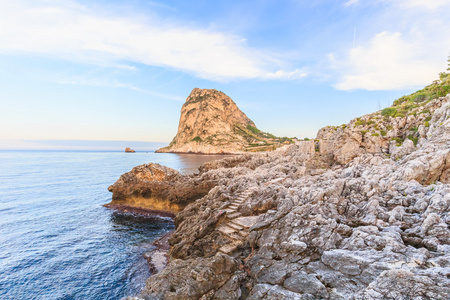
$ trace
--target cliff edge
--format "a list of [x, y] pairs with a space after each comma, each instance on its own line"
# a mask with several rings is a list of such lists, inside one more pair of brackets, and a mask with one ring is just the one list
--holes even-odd
[[290, 139], [281, 139], [257, 129], [253, 121], [248, 118], [237, 106], [233, 100], [223, 92], [212, 89], [204, 89], [194, 88], [181, 108], [181, 114], [177, 134], [169, 145], [156, 151], [160, 153], [191, 153], [214, 154], [237, 153], [274, 150], [285, 142], [292, 143]]
[[269, 153], [238, 156], [205, 164], [200, 170], [199, 178], [218, 179], [206, 195], [187, 205], [174, 219], [176, 228], [170, 239], [169, 263], [166, 268], [150, 277], [140, 295], [129, 299], [371, 299], [450, 299], [450, 74], [444, 73], [439, 81], [414, 94], [397, 99], [392, 106], [375, 113], [357, 118], [345, 125], [322, 128], [315, 140], [298, 142]]

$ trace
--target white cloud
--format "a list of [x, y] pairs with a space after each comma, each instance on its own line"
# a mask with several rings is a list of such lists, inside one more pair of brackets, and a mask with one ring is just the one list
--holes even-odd
[[0, 1], [0, 52], [7, 53], [40, 54], [60, 58], [98, 63], [129, 61], [155, 66], [167, 67], [186, 72], [201, 78], [213, 80], [226, 80], [244, 78], [268, 78], [267, 74], [278, 68], [274, 60], [268, 55], [246, 46], [242, 38], [225, 33], [170, 24], [153, 17], [134, 16], [130, 17], [119, 17], [100, 13], [74, 2], [53, 0], [43, 2], [22, 0]]
[[344, 6], [350, 7], [348, 6], [350, 6], [359, 4], [360, 0], [350, 0], [346, 2], [345, 1]]
[[442, 67], [446, 49], [441, 49], [442, 57], [439, 56], [435, 57], [430, 53], [424, 45], [427, 41], [417, 35], [407, 39], [397, 32], [395, 33], [383, 32], [376, 35], [369, 43], [364, 46], [351, 49], [347, 60], [339, 62], [333, 60], [332, 63], [339, 66], [341, 72], [343, 72], [341, 79], [335, 86], [338, 90], [351, 90], [355, 89], [376, 90], [390, 90], [420, 87], [429, 84], [438, 77], [439, 72], [443, 71]]
[[300, 79], [307, 76], [308, 75], [304, 70], [298, 69], [293, 70], [295, 71], [287, 71], [279, 70], [275, 72], [271, 73], [267, 73], [266, 76], [267, 79], [287, 79], [289, 80]]
[[[436, 8], [450, 4], [450, 0], [395, 0], [393, 1], [397, 3], [401, 6], [411, 8], [415, 8], [436, 9]], [[354, 0], [349, 0], [352, 1]]]

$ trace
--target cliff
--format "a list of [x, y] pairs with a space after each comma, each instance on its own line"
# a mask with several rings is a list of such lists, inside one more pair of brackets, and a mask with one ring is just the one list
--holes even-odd
[[216, 179], [215, 186], [201, 198], [187, 205], [175, 218], [176, 229], [169, 241], [171, 247], [169, 255], [170, 261], [166, 268], [148, 279], [142, 294], [131, 299], [450, 299], [450, 95], [441, 97], [450, 91], [450, 82], [443, 80], [415, 94], [398, 99], [393, 106], [372, 114], [357, 118], [344, 125], [320, 129], [317, 139], [286, 146], [269, 153], [245, 155], [207, 163], [200, 170], [197, 178]]
[[284, 147], [270, 153], [247, 155], [232, 163], [235, 158], [228, 158], [225, 162], [212, 162], [203, 167], [200, 176], [219, 177], [219, 182], [208, 194], [188, 206], [175, 217], [176, 230], [170, 239], [170, 262], [165, 269], [149, 278], [141, 295], [130, 299], [403, 299], [450, 299], [450, 176], [450, 95], [433, 101], [439, 104], [411, 152], [393, 158], [389, 153], [375, 152], [370, 148], [344, 164], [337, 162], [332, 153], [315, 152], [314, 141], [307, 141]]
[[222, 92], [212, 89], [202, 89], [194, 88], [181, 109], [181, 114], [177, 133], [170, 145], [155, 152], [190, 153], [218, 154], [223, 153], [240, 153], [252, 151], [263, 151], [272, 150], [282, 145], [282, 143], [289, 139], [281, 139], [267, 133], [262, 132], [256, 128], [255, 124], [240, 110], [232, 99]]

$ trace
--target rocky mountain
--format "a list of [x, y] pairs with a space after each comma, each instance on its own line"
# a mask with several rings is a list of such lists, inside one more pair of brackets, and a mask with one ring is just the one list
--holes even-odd
[[349, 124], [321, 129], [316, 139], [285, 146], [269, 153], [253, 153], [207, 163], [200, 168], [200, 173], [192, 176], [215, 182], [204, 196], [188, 204], [175, 218], [176, 229], [170, 239], [169, 263], [166, 268], [149, 278], [141, 294], [133, 299], [450, 299], [450, 94], [441, 98], [450, 86], [445, 80], [430, 87], [417, 98], [417, 93], [397, 100], [393, 106], [378, 112], [352, 120]]
[[249, 118], [240, 110], [232, 99], [222, 92], [212, 89], [202, 89], [194, 88], [181, 109], [181, 114], [177, 133], [171, 143], [166, 147], [158, 150], [155, 152], [190, 153], [202, 153], [207, 154], [230, 153], [239, 153], [251, 151], [265, 151], [272, 150], [280, 146], [285, 142], [289, 143], [293, 141], [287, 138], [281, 139], [267, 133], [261, 132]]

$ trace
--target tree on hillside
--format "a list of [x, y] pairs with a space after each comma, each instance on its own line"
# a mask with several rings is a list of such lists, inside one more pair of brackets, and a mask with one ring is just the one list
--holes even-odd
[[450, 53], [447, 61], [448, 61], [448, 66], [447, 71], [450, 71]]

